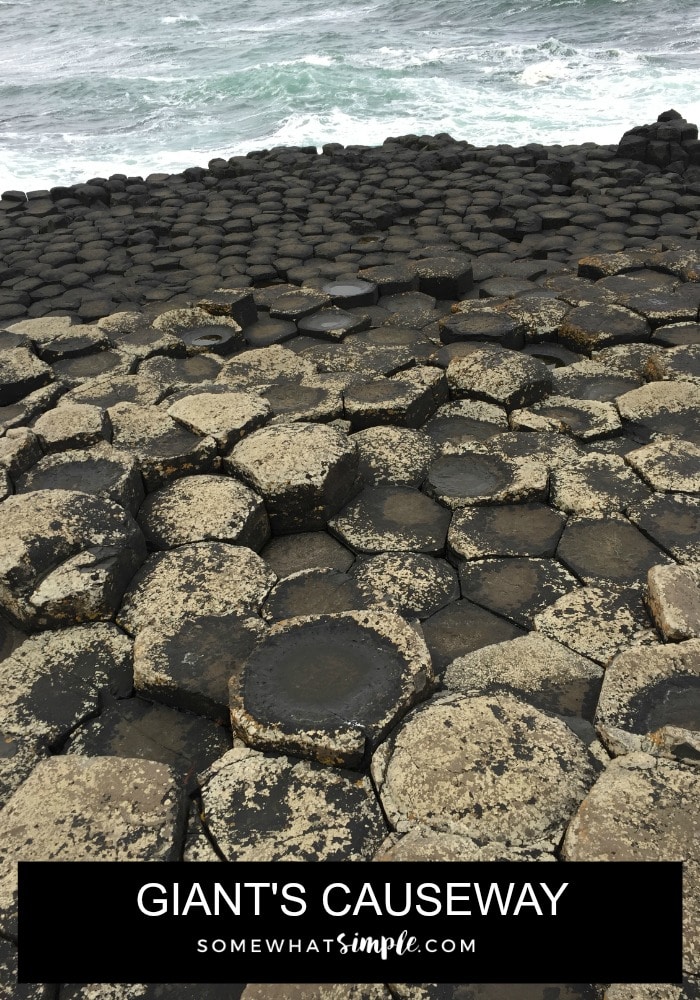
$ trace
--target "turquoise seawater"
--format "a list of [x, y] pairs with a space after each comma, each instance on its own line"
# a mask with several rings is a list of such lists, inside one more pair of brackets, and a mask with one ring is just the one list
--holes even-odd
[[691, 121], [700, 121], [700, 0], [337, 0], [199, 0], [144, 4], [139, 0], [42, 0], [0, 0], [0, 188], [36, 189], [121, 172], [131, 175], [180, 170], [210, 159], [277, 145], [379, 143], [389, 135], [446, 132], [475, 144], [616, 142], [628, 127], [654, 120], [660, 112], [673, 106]]

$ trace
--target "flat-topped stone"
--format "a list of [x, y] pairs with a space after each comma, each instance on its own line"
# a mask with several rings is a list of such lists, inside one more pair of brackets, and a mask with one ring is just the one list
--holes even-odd
[[613, 582], [617, 585], [644, 582], [649, 569], [656, 564], [670, 561], [662, 551], [622, 515], [611, 512], [605, 515], [576, 516], [569, 519], [557, 548], [557, 556], [576, 576], [587, 584], [596, 585], [605, 580]]
[[657, 494], [640, 503], [632, 504], [627, 511], [628, 518], [634, 523], [661, 547], [667, 551], [680, 563], [700, 562], [700, 499], [686, 494]]
[[426, 696], [432, 683], [432, 668], [427, 647], [417, 633], [399, 615], [373, 610], [291, 618], [274, 625], [237, 674], [233, 674], [230, 687], [231, 722], [235, 733], [252, 747], [310, 757], [328, 765], [359, 767], [396, 722], [416, 701]]
[[182, 395], [168, 407], [168, 415], [180, 424], [195, 434], [213, 438], [220, 451], [225, 451], [232, 447], [247, 434], [257, 429], [267, 422], [271, 415], [271, 408], [268, 402], [251, 392], [196, 392]]
[[267, 755], [246, 747], [238, 747], [228, 752], [201, 776], [202, 803], [208, 829], [227, 861], [279, 861], [283, 860], [332, 861], [369, 860], [385, 837], [387, 829], [369, 780], [341, 770], [327, 768], [311, 761], [300, 761], [288, 757]]
[[243, 391], [247, 390], [258, 391], [261, 385], [269, 385], [282, 381], [299, 382], [302, 377], [314, 374], [317, 369], [313, 363], [290, 350], [277, 344], [270, 345], [249, 350], [237, 355], [225, 364], [217, 377], [217, 381], [226, 384], [234, 391]]
[[610, 511], [626, 512], [630, 505], [642, 502], [652, 495], [651, 490], [626, 463], [623, 456], [595, 451], [590, 454], [560, 464], [552, 470], [550, 484], [550, 503], [559, 510], [572, 514], [599, 513]]
[[481, 559], [489, 557], [524, 556], [544, 558], [553, 556], [566, 521], [565, 516], [544, 504], [534, 503], [515, 504], [460, 508], [454, 512], [448, 535], [448, 553], [455, 559]]
[[127, 452], [137, 459], [146, 487], [150, 491], [181, 475], [196, 473], [209, 473], [213, 470], [216, 453], [216, 443], [212, 437], [200, 437], [176, 422], [158, 407], [122, 402], [110, 407], [108, 413], [113, 429], [112, 445], [116, 449]]
[[401, 485], [419, 487], [425, 479], [430, 465], [438, 452], [430, 437], [423, 430], [385, 425], [365, 428], [351, 435], [350, 439], [357, 448], [359, 460], [359, 472], [367, 485]]
[[424, 488], [426, 493], [452, 509], [473, 505], [544, 501], [548, 497], [549, 474], [545, 465], [528, 459], [503, 457], [499, 455], [481, 453], [474, 451], [463, 451], [457, 454], [448, 454], [440, 456], [431, 464]]
[[615, 756], [639, 750], [692, 763], [700, 760], [700, 640], [694, 639], [685, 642], [649, 645], [642, 650], [626, 650], [615, 657], [607, 668], [596, 713], [596, 726], [609, 751]]
[[613, 760], [603, 772], [580, 806], [567, 831], [562, 848], [563, 859], [574, 861], [629, 861], [676, 860], [684, 862], [683, 920], [684, 932], [683, 965], [685, 971], [697, 977], [700, 966], [700, 860], [697, 849], [700, 842], [700, 775], [695, 768], [657, 759], [647, 754], [636, 752]]
[[221, 541], [246, 546], [258, 552], [270, 538], [270, 528], [266, 510], [261, 498], [241, 482], [222, 475], [192, 475], [175, 480], [147, 497], [138, 513], [138, 520], [148, 544], [152, 549], [168, 549], [181, 545], [204, 541]]
[[700, 446], [684, 440], [662, 439], [628, 453], [625, 458], [628, 463], [653, 489], [664, 492], [700, 493]]
[[229, 720], [228, 682], [231, 674], [240, 667], [266, 633], [266, 626], [258, 616], [233, 611], [216, 614], [191, 613], [164, 624], [157, 623], [146, 626], [138, 633], [134, 646], [134, 687], [139, 694], [162, 704], [207, 717], [226, 726]]
[[454, 569], [446, 560], [427, 555], [412, 553], [386, 553], [360, 560], [353, 569], [353, 576], [360, 590], [372, 604], [391, 609], [407, 618], [427, 618], [460, 597], [459, 579]]
[[507, 411], [528, 406], [539, 401], [551, 392], [552, 378], [549, 368], [538, 359], [525, 354], [500, 348], [488, 347], [473, 351], [450, 362], [447, 368], [447, 377], [452, 399], [470, 398], [481, 400], [503, 406]]
[[76, 448], [48, 454], [34, 465], [30, 470], [16, 480], [15, 489], [18, 495], [40, 490], [76, 490], [104, 498], [123, 507], [135, 516], [145, 495], [142, 477], [135, 458], [129, 454], [115, 449], [103, 441], [96, 445], [82, 449]]
[[301, 532], [290, 535], [273, 538], [263, 549], [261, 554], [274, 573], [281, 579], [300, 571], [315, 568], [331, 568], [343, 573], [349, 569], [355, 558], [353, 553], [325, 531], [317, 532]]
[[588, 302], [580, 305], [569, 311], [559, 326], [559, 341], [574, 350], [588, 351], [631, 341], [641, 341], [650, 340], [651, 328], [644, 318], [624, 307], [614, 304], [601, 304]]
[[530, 408], [513, 410], [509, 416], [510, 427], [515, 430], [540, 431], [569, 434], [582, 441], [593, 441], [614, 436], [622, 432], [622, 427], [618, 413], [613, 403], [590, 400], [581, 400], [565, 396], [551, 395], [545, 401], [535, 404]]
[[5, 934], [16, 935], [17, 877], [16, 860], [52, 860], [173, 861], [177, 859], [184, 831], [185, 804], [183, 788], [173, 770], [159, 763], [143, 760], [65, 756], [41, 761], [0, 812], [0, 860], [2, 867], [0, 878], [0, 926]]
[[241, 478], [263, 497], [273, 531], [279, 533], [320, 529], [358, 490], [358, 456], [354, 445], [343, 432], [336, 428], [320, 424], [298, 422], [266, 427], [254, 432], [237, 444], [225, 460], [226, 470]]
[[33, 429], [45, 454], [79, 448], [84, 448], [102, 441], [111, 442], [111, 424], [105, 411], [100, 407], [92, 405], [66, 402], [43, 414], [36, 421]]
[[229, 315], [214, 316], [209, 312], [200, 307], [170, 310], [162, 313], [153, 320], [153, 328], [170, 334], [179, 339], [184, 345], [187, 351], [194, 354], [209, 352], [227, 355], [242, 349], [245, 343], [240, 325]]
[[113, 697], [124, 697], [132, 693], [133, 681], [131, 640], [111, 623], [92, 623], [55, 630], [47, 630], [27, 639], [3, 661], [3, 698], [0, 710], [0, 730], [10, 739], [30, 742], [35, 750], [42, 751], [59, 746], [72, 729], [84, 719], [95, 714], [99, 709], [101, 692]]
[[54, 374], [50, 366], [36, 356], [28, 347], [18, 346], [7, 350], [0, 351], [0, 406], [6, 406], [22, 399], [35, 390], [46, 385], [54, 379]]
[[287, 576], [276, 584], [269, 593], [262, 610], [263, 617], [269, 622], [276, 622], [290, 618], [313, 614], [336, 614], [348, 611], [366, 609], [371, 602], [362, 594], [353, 577], [347, 573], [331, 567], [316, 567], [300, 570]]
[[572, 590], [534, 617], [535, 630], [604, 666], [618, 653], [629, 647], [647, 645], [658, 641], [658, 636], [652, 625], [643, 603], [640, 590], [628, 587], [605, 583], [598, 586], [585, 586]]
[[507, 694], [471, 697], [450, 693], [437, 696], [413, 711], [375, 754], [371, 768], [383, 806], [393, 827], [400, 833], [420, 824], [436, 830], [469, 836], [482, 843], [490, 841], [541, 848], [557, 842], [576, 808], [596, 778], [596, 765], [584, 746], [565, 723]]
[[539, 559], [513, 556], [506, 558], [495, 558], [469, 561], [462, 564], [459, 571], [461, 592], [465, 598], [524, 627], [531, 628], [536, 614], [579, 585], [577, 580], [556, 559]]
[[56, 489], [38, 491], [6, 499], [0, 506], [0, 534], [5, 540], [0, 557], [0, 604], [10, 618], [24, 628], [59, 626], [113, 617], [126, 587], [146, 555], [144, 537], [130, 514], [112, 502], [83, 492]]
[[484, 647], [452, 661], [445, 671], [444, 682], [447, 689], [468, 694], [490, 694], [499, 690], [507, 691], [544, 711], [566, 716], [579, 716], [591, 720], [595, 712], [604, 672], [599, 665], [562, 645], [534, 631], [529, 635]]
[[436, 555], [443, 554], [451, 513], [418, 490], [403, 486], [367, 487], [328, 523], [329, 530], [355, 552], [376, 553], [395, 551], [408, 551]]
[[257, 613], [275, 579], [263, 560], [249, 548], [220, 542], [199, 542], [149, 556], [141, 569], [134, 577], [124, 596], [116, 621], [129, 633], [135, 635], [147, 626], [157, 624], [164, 627], [188, 614], [224, 614], [236, 611], [243, 613]]
[[700, 637], [700, 563], [683, 566], [662, 565], [653, 567], [649, 570], [647, 578], [647, 603], [657, 627], [666, 641], [675, 642]]

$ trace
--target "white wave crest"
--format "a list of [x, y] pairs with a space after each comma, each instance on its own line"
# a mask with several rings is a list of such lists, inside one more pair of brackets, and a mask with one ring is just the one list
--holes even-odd
[[525, 68], [518, 78], [519, 82], [532, 86], [553, 81], [570, 78], [572, 70], [560, 60], [547, 60], [530, 65]]
[[183, 14], [171, 15], [160, 18], [160, 24], [167, 25], [181, 23], [201, 23], [200, 19], [197, 15]]

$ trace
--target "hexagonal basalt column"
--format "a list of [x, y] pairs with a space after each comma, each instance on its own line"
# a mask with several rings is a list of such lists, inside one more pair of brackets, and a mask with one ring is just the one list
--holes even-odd
[[682, 643], [660, 644], [624, 651], [614, 658], [606, 670], [596, 715], [597, 728], [610, 753], [619, 754], [640, 750], [693, 763], [700, 757], [700, 640], [694, 639]]
[[217, 761], [201, 779], [203, 804], [208, 826], [220, 849], [229, 861], [275, 861], [279, 860], [338, 861], [369, 860], [385, 836], [387, 831], [369, 779], [322, 767], [315, 763], [259, 753], [241, 746], [230, 751]]
[[453, 509], [473, 505], [544, 501], [547, 497], [549, 478], [547, 467], [536, 461], [520, 458], [510, 459], [500, 455], [466, 452], [459, 454], [449, 454], [438, 457], [431, 465], [425, 487], [428, 494], [445, 505]]
[[25, 628], [57, 626], [113, 617], [125, 590], [146, 555], [144, 538], [133, 518], [116, 504], [96, 496], [72, 490], [41, 490], [24, 495], [10, 497], [0, 505], [0, 590], [0, 605], [13, 620]]
[[353, 611], [341, 614], [288, 619], [272, 627], [266, 639], [254, 650], [239, 673], [233, 675], [230, 686], [231, 718], [234, 731], [251, 746], [315, 758], [322, 763], [343, 766], [359, 766], [397, 720], [428, 691], [433, 678], [430, 656], [422, 638], [399, 616], [377, 611]]
[[264, 499], [273, 531], [280, 534], [297, 531], [308, 531], [321, 528], [359, 490], [357, 450], [342, 431], [326, 425], [299, 422], [262, 428], [240, 442], [225, 460], [226, 469], [244, 479]]
[[567, 861], [684, 861], [684, 969], [696, 977], [700, 971], [700, 775], [696, 768], [658, 759], [648, 754], [637, 752], [614, 760], [608, 765], [579, 808], [568, 829], [562, 847], [563, 858]]
[[367, 488], [329, 523], [330, 530], [356, 552], [375, 553], [390, 551], [411, 551], [428, 554], [439, 555], [443, 553], [450, 520], [450, 512], [417, 490], [409, 487], [396, 486]]
[[268, 518], [261, 498], [242, 483], [224, 476], [205, 475], [180, 478], [147, 497], [139, 513], [138, 520], [151, 547], [158, 549], [172, 548], [183, 544], [214, 540], [239, 544], [258, 551], [270, 538]]
[[125, 595], [117, 619], [122, 628], [134, 635], [149, 625], [167, 626], [187, 615], [221, 615], [237, 611], [243, 613], [257, 612], [276, 578], [261, 558], [249, 548], [220, 542], [200, 542], [151, 555], [135, 577]]
[[507, 694], [471, 698], [453, 694], [438, 696], [414, 711], [374, 756], [371, 769], [388, 819], [400, 833], [418, 825], [472, 837], [481, 843], [492, 841], [539, 848], [557, 843], [574, 810], [596, 778], [596, 765], [585, 746], [566, 724]]

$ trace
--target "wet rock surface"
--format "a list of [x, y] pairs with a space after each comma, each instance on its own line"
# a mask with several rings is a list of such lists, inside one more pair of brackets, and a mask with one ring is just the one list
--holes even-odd
[[[699, 265], [696, 132], [673, 118], [627, 136], [619, 146], [479, 150], [446, 137], [402, 137], [373, 148], [269, 151], [144, 185], [94, 212], [84, 201], [50, 196], [51, 227], [16, 198], [0, 199], [0, 261], [33, 259], [31, 288], [18, 287], [24, 265], [14, 263], [0, 302], [0, 829], [1, 947], [14, 934], [13, 867], [16, 858], [80, 857], [351, 860], [385, 856], [438, 859], [685, 857], [688, 871], [684, 986], [497, 985], [247, 986], [248, 995], [560, 998], [679, 1000], [697, 994], [697, 844], [698, 680], [698, 577], [700, 524]], [[67, 297], [40, 260], [69, 236], [81, 256]], [[135, 265], [103, 281], [108, 261], [150, 222], [153, 237]], [[217, 236], [198, 263], [183, 230], [204, 219]], [[58, 997], [122, 997], [124, 988], [62, 985]], [[615, 232], [600, 224], [623, 204]], [[130, 987], [129, 996], [156, 996], [151, 985]], [[16, 957], [0, 953], [0, 983]], [[288, 680], [295, 663], [303, 698]], [[512, 198], [528, 199], [527, 211], [513, 211]], [[266, 204], [274, 190], [274, 234]]]

